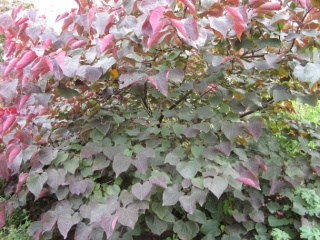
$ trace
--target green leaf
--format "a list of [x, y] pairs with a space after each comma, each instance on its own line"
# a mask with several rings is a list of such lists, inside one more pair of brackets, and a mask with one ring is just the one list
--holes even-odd
[[69, 160], [68, 160], [63, 163], [65, 169], [69, 172], [73, 174], [75, 174], [76, 169], [79, 167], [79, 159], [77, 158], [73, 158]]
[[273, 216], [269, 216], [268, 218], [268, 222], [271, 227], [277, 227], [287, 225], [292, 223], [292, 219], [280, 218], [279, 219]]
[[182, 220], [178, 220], [180, 221], [175, 222], [173, 227], [173, 231], [177, 234], [180, 239], [187, 240], [191, 240], [197, 235], [199, 231], [199, 227], [195, 222], [191, 221], [183, 222]]
[[217, 176], [212, 179], [213, 178], [205, 178], [204, 181], [204, 187], [208, 188], [219, 200], [220, 197], [224, 192], [228, 186], [228, 183], [226, 179], [222, 177], [218, 176]]
[[265, 39], [259, 39], [255, 41], [255, 43], [259, 48], [272, 47], [276, 47], [280, 48], [281, 46], [281, 41], [277, 38], [267, 38]]
[[36, 172], [31, 172], [28, 176], [26, 182], [27, 187], [31, 193], [32, 192], [35, 196], [35, 198], [38, 198], [43, 188], [44, 183], [47, 181], [48, 177], [47, 173], [45, 172], [41, 174], [35, 173]]
[[180, 160], [180, 158], [174, 153], [168, 153], [166, 157], [165, 158], [165, 163], [168, 163], [174, 166], [178, 164]]
[[214, 116], [214, 113], [212, 108], [208, 106], [203, 106], [205, 107], [199, 107], [197, 110], [197, 114], [200, 119], [206, 119], [210, 118]]
[[70, 99], [71, 99], [75, 96], [81, 95], [79, 93], [79, 92], [73, 89], [67, 88], [62, 88], [57, 90], [58, 94], [65, 98]]
[[180, 135], [184, 130], [187, 126], [185, 125], [183, 125], [176, 123], [172, 125], [173, 129], [173, 130], [176, 135], [176, 136], [180, 136]]
[[198, 171], [198, 165], [197, 163], [192, 161], [193, 162], [179, 162], [176, 166], [177, 171], [185, 178], [190, 179], [194, 177]]
[[240, 136], [243, 131], [243, 128], [241, 124], [235, 123], [223, 122], [222, 125], [221, 129], [222, 131], [229, 140], [231, 141]]
[[152, 233], [157, 235], [159, 236], [164, 232], [166, 231], [168, 227], [168, 223], [159, 219], [158, 217], [154, 216], [149, 216], [147, 217], [146, 218], [146, 223], [149, 228], [152, 232]]

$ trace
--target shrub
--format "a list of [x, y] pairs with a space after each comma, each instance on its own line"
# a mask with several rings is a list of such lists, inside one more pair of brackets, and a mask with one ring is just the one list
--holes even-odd
[[[0, 66], [1, 71], [0, 94], [3, 107], [0, 112], [3, 151], [0, 155], [0, 177], [6, 181], [4, 192], [9, 199], [0, 206], [0, 222], [5, 223], [5, 209], [11, 206], [31, 205], [32, 200], [39, 204], [41, 211], [31, 225], [28, 232], [35, 239], [55, 239], [57, 229], [64, 238], [85, 239], [150, 239], [157, 235], [161, 239], [269, 239], [273, 236], [306, 237], [305, 232], [319, 216], [308, 209], [315, 205], [306, 195], [319, 196], [319, 130], [314, 125], [291, 119], [288, 115], [278, 112], [292, 112], [292, 99], [315, 107], [318, 100], [319, 63], [317, 46], [319, 33], [318, 12], [306, 1], [279, 2], [249, 1], [163, 1], [142, 0], [136, 1], [102, 1], [100, 7], [88, 0], [78, 0], [79, 8], [58, 16], [56, 21], [63, 21], [61, 33], [57, 33], [32, 11], [23, 12], [20, 7], [0, 16], [0, 32], [6, 36], [6, 60]], [[276, 135], [289, 136], [298, 143], [294, 152], [284, 151]], [[315, 142], [311, 149], [309, 141]]]

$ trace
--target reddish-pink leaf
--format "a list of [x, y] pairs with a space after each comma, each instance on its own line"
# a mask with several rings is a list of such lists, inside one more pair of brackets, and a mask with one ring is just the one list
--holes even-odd
[[264, 11], [269, 11], [280, 10], [281, 8], [280, 2], [267, 2], [263, 4], [256, 9], [253, 10], [254, 13]]
[[114, 230], [119, 217], [120, 216], [117, 216], [113, 219], [112, 224], [112, 229]]
[[239, 177], [241, 178], [237, 178], [236, 180], [243, 183], [256, 189], [261, 190], [259, 185], [251, 179], [249, 178]]
[[6, 52], [6, 55], [4, 56], [8, 57], [12, 54], [13, 54], [15, 50], [16, 44], [14, 41], [11, 41], [8, 48]]
[[113, 34], [109, 34], [105, 36], [104, 36], [102, 40], [101, 38], [100, 45], [100, 49], [101, 53], [105, 51], [108, 47], [109, 46], [110, 46], [113, 41], [114, 38]]
[[199, 37], [199, 31], [197, 22], [194, 18], [190, 18], [179, 20], [175, 20], [177, 19], [170, 18], [170, 20], [172, 24], [180, 33], [183, 37], [189, 40], [197, 40]]
[[147, 76], [146, 78], [160, 91], [163, 95], [167, 96], [168, 92], [168, 80], [169, 70], [166, 70], [164, 71], [152, 76]]
[[23, 7], [21, 4], [20, 6], [18, 6], [12, 10], [12, 11], [11, 15], [13, 19], [16, 19], [17, 16], [20, 11]]
[[11, 165], [19, 153], [21, 152], [22, 148], [20, 147], [15, 147], [17, 148], [13, 148], [10, 152], [8, 159], [9, 164]]
[[68, 16], [70, 14], [67, 12], [62, 13], [64, 14], [59, 14], [56, 19], [56, 23], [57, 22], [62, 19]]
[[0, 27], [4, 30], [6, 30], [11, 27], [14, 23], [14, 22], [11, 16], [7, 14], [4, 14], [0, 15]]
[[29, 18], [28, 17], [24, 17], [22, 18], [21, 18], [17, 21], [16, 21], [15, 25], [18, 26], [21, 24], [22, 24], [29, 20]]
[[245, 7], [241, 8], [230, 7], [226, 7], [226, 9], [230, 14], [233, 17], [234, 21], [233, 27], [236, 33], [239, 40], [241, 40], [241, 36], [244, 30], [248, 20], [248, 18], [246, 14], [246, 9]]
[[73, 50], [81, 47], [85, 45], [87, 42], [83, 40], [79, 40], [71, 44], [70, 48]]
[[47, 64], [46, 57], [41, 57], [39, 61], [35, 64], [32, 66], [31, 70], [30, 70], [34, 78], [35, 77], [36, 77], [40, 75], [40, 74], [43, 75], [48, 72], [50, 71], [50, 69]]
[[194, 4], [192, 0], [180, 0], [184, 5], [188, 7], [190, 11], [196, 19], [197, 16], [197, 12]]
[[16, 66], [17, 69], [23, 69], [25, 67], [37, 58], [37, 56], [34, 51], [29, 51], [24, 54], [23, 55], [17, 63]]
[[25, 182], [28, 176], [28, 173], [21, 173], [19, 177], [18, 183], [16, 187], [16, 191], [15, 191], [17, 195], [20, 191], [21, 187]]
[[12, 116], [8, 117], [5, 121], [3, 125], [2, 132], [2, 134], [5, 134], [16, 122], [16, 118], [15, 116]]
[[5, 70], [4, 75], [7, 76], [16, 65], [19, 60], [18, 58], [15, 58], [11, 60], [10, 61], [8, 65]]

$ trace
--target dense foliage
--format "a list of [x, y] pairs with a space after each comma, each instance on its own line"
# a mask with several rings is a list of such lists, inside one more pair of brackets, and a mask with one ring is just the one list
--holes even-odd
[[[38, 17], [35, 10], [23, 10], [19, 7], [0, 16], [0, 33], [5, 35], [5, 60], [1, 63], [0, 98], [1, 102], [0, 117], [1, 148], [0, 159], [0, 176], [5, 182], [1, 190], [7, 199], [0, 203], [0, 225], [5, 225], [5, 216], [16, 208], [38, 203], [38, 218], [30, 225], [29, 234], [35, 239], [55, 239], [58, 234], [71, 239], [150, 239], [155, 236], [184, 239], [319, 239], [320, 193], [319, 179], [320, 169], [319, 139], [320, 131], [314, 123], [306, 123], [282, 113], [294, 111], [291, 100], [315, 106], [318, 100], [319, 62], [319, 12], [306, 1], [269, 2], [261, 0], [246, 1], [232, 0], [215, 1], [169, 0], [104, 0], [98, 7], [89, 0], [77, 0], [79, 7], [58, 16], [57, 21], [63, 21], [61, 33], [57, 33], [46, 24], [45, 16]], [[288, 150], [281, 137], [290, 138], [297, 146]]]

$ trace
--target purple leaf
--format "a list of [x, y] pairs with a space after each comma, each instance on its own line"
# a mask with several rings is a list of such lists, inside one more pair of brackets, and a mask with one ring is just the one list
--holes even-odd
[[43, 186], [46, 181], [48, 177], [46, 172], [42, 173], [41, 175], [37, 173], [33, 172], [31, 172], [28, 177], [26, 181], [27, 188], [28, 188], [30, 192], [31, 192], [36, 196], [34, 197], [38, 198], [43, 188]]
[[140, 158], [136, 160], [132, 160], [131, 162], [133, 166], [134, 165], [141, 173], [145, 174], [148, 168], [148, 158], [144, 156], [145, 157], [140, 157]]
[[204, 181], [204, 187], [208, 188], [215, 196], [219, 199], [223, 193], [224, 193], [228, 186], [228, 183], [226, 179], [222, 177], [218, 176], [217, 176], [212, 179], [213, 178], [205, 178]]
[[226, 155], [227, 156], [229, 156], [231, 153], [231, 146], [230, 142], [224, 142], [220, 143], [221, 144], [215, 146], [214, 148], [220, 152]]
[[14, 20], [12, 18], [9, 14], [4, 14], [0, 15], [0, 26], [3, 30], [7, 30], [9, 28], [14, 24]]
[[88, 225], [82, 222], [80, 222], [77, 226], [75, 233], [74, 240], [88, 240], [90, 235], [92, 231], [93, 230], [91, 225], [88, 226]]
[[259, 185], [259, 181], [256, 175], [250, 170], [246, 168], [241, 173], [241, 177], [236, 179], [238, 181], [243, 183], [256, 189], [261, 190], [260, 186]]
[[152, 190], [152, 184], [148, 181], [147, 181], [142, 184], [138, 183], [137, 183], [132, 186], [132, 194], [140, 200], [144, 200], [149, 194]]
[[78, 182], [74, 181], [70, 183], [69, 188], [71, 193], [74, 194], [79, 195], [85, 192], [87, 188], [89, 183], [88, 180], [84, 179], [86, 180], [82, 180]]
[[251, 213], [249, 213], [250, 218], [257, 223], [259, 222], [263, 223], [264, 221], [264, 213], [261, 211], [255, 211], [255, 210]]
[[96, 29], [100, 35], [103, 35], [105, 31], [106, 27], [110, 20], [109, 15], [110, 17], [109, 13], [105, 12], [100, 12], [96, 13], [92, 23], [92, 27]]
[[5, 157], [4, 154], [0, 154], [0, 178], [3, 179], [8, 180], [10, 172], [9, 174], [9, 170], [7, 166], [7, 162]]
[[192, 214], [194, 213], [196, 206], [196, 202], [194, 198], [190, 196], [182, 196], [178, 198], [180, 199], [179, 200], [184, 210], [189, 213]]
[[162, 198], [163, 202], [163, 206], [172, 206], [176, 204], [179, 200], [180, 197], [184, 195], [183, 193], [179, 191], [179, 187], [178, 185], [174, 185], [174, 186], [166, 188], [163, 193], [163, 197]]
[[274, 178], [271, 178], [271, 185], [269, 194], [272, 195], [273, 195], [280, 191], [280, 190], [287, 184], [282, 181], [278, 180]]
[[131, 164], [131, 159], [122, 153], [117, 153], [114, 157], [113, 164], [112, 162], [112, 167], [115, 173], [116, 173], [116, 177], [120, 175], [123, 172], [127, 171]]
[[57, 170], [53, 168], [48, 170], [47, 172], [48, 176], [47, 184], [54, 189], [57, 190], [59, 186], [60, 186], [65, 182], [65, 178], [67, 171], [64, 169], [59, 169]]
[[193, 161], [188, 161], [190, 162], [179, 162], [176, 166], [177, 171], [182, 175], [180, 176], [182, 176], [187, 179], [190, 179], [194, 177], [198, 171], [198, 165], [197, 163]]
[[138, 219], [138, 213], [139, 209], [134, 205], [131, 205], [131, 204], [125, 208], [121, 208], [117, 211], [117, 215], [119, 216], [118, 222], [122, 224], [122, 225], [127, 226], [133, 229]]
[[112, 43], [114, 38], [113, 34], [109, 34], [105, 36], [101, 39], [100, 40], [98, 44], [100, 45], [100, 51], [101, 53], [105, 51], [111, 44]]
[[240, 136], [243, 131], [243, 129], [241, 125], [237, 123], [223, 122], [221, 129], [222, 131], [229, 140], [231, 141]]
[[64, 58], [63, 69], [63, 74], [71, 78], [75, 77], [76, 74], [80, 66], [79, 62], [81, 57], [82, 56], [78, 55], [71, 58], [67, 56]]
[[166, 70], [164, 71], [152, 76], [147, 76], [146, 78], [160, 91], [163, 95], [167, 96], [168, 92], [168, 82], [169, 70]]
[[39, 161], [44, 165], [48, 165], [52, 162], [53, 158], [53, 151], [51, 147], [43, 147], [45, 148], [41, 148], [38, 152], [36, 152], [32, 159], [37, 160], [35, 161]]
[[182, 19], [181, 21], [176, 19], [170, 18], [170, 20], [172, 24], [178, 31], [182, 36], [188, 40], [197, 40], [199, 37], [199, 31], [197, 21], [193, 18]]
[[81, 150], [80, 154], [81, 158], [88, 158], [101, 152], [103, 149], [101, 145], [101, 143], [89, 142], [81, 149]]
[[253, 121], [255, 122], [251, 122], [247, 124], [244, 124], [243, 127], [247, 130], [250, 135], [252, 135], [256, 142], [257, 140], [258, 142], [258, 138], [259, 139], [262, 132], [262, 127], [263, 129], [264, 125], [262, 121]]
[[57, 222], [58, 228], [61, 234], [63, 235], [64, 239], [66, 239], [69, 231], [73, 225], [74, 225], [80, 222], [80, 219], [77, 213], [75, 213], [72, 217], [70, 214], [66, 213], [61, 215], [60, 215]]
[[210, 27], [214, 29], [217, 34], [223, 39], [227, 38], [226, 37], [227, 32], [230, 30], [233, 24], [233, 20], [231, 16], [225, 16], [221, 17], [209, 17], [210, 25]]
[[119, 216], [109, 215], [110, 214], [106, 214], [102, 216], [100, 221], [100, 225], [104, 230], [108, 238], [113, 234], [117, 220], [118, 220]]
[[90, 81], [91, 82], [97, 82], [95, 81], [99, 80], [103, 73], [101, 68], [96, 67], [87, 65], [85, 66], [80, 66], [75, 74], [82, 78]]
[[18, 85], [18, 79], [14, 79], [11, 81], [3, 81], [3, 79], [0, 83], [0, 95], [2, 96], [10, 102], [12, 101], [13, 97], [17, 96], [16, 95], [16, 89]]
[[166, 180], [164, 176], [160, 176], [156, 177], [150, 177], [149, 180], [152, 184], [159, 186], [163, 188], [167, 188], [167, 185]]
[[47, 212], [41, 215], [41, 218], [42, 228], [44, 232], [47, 231], [51, 231], [54, 226], [55, 225], [57, 221], [57, 217], [54, 211], [47, 211]]
[[182, 80], [183, 82], [185, 76], [184, 73], [183, 69], [179, 68], [177, 68], [169, 70], [169, 74], [168, 79], [176, 83], [182, 83]]

